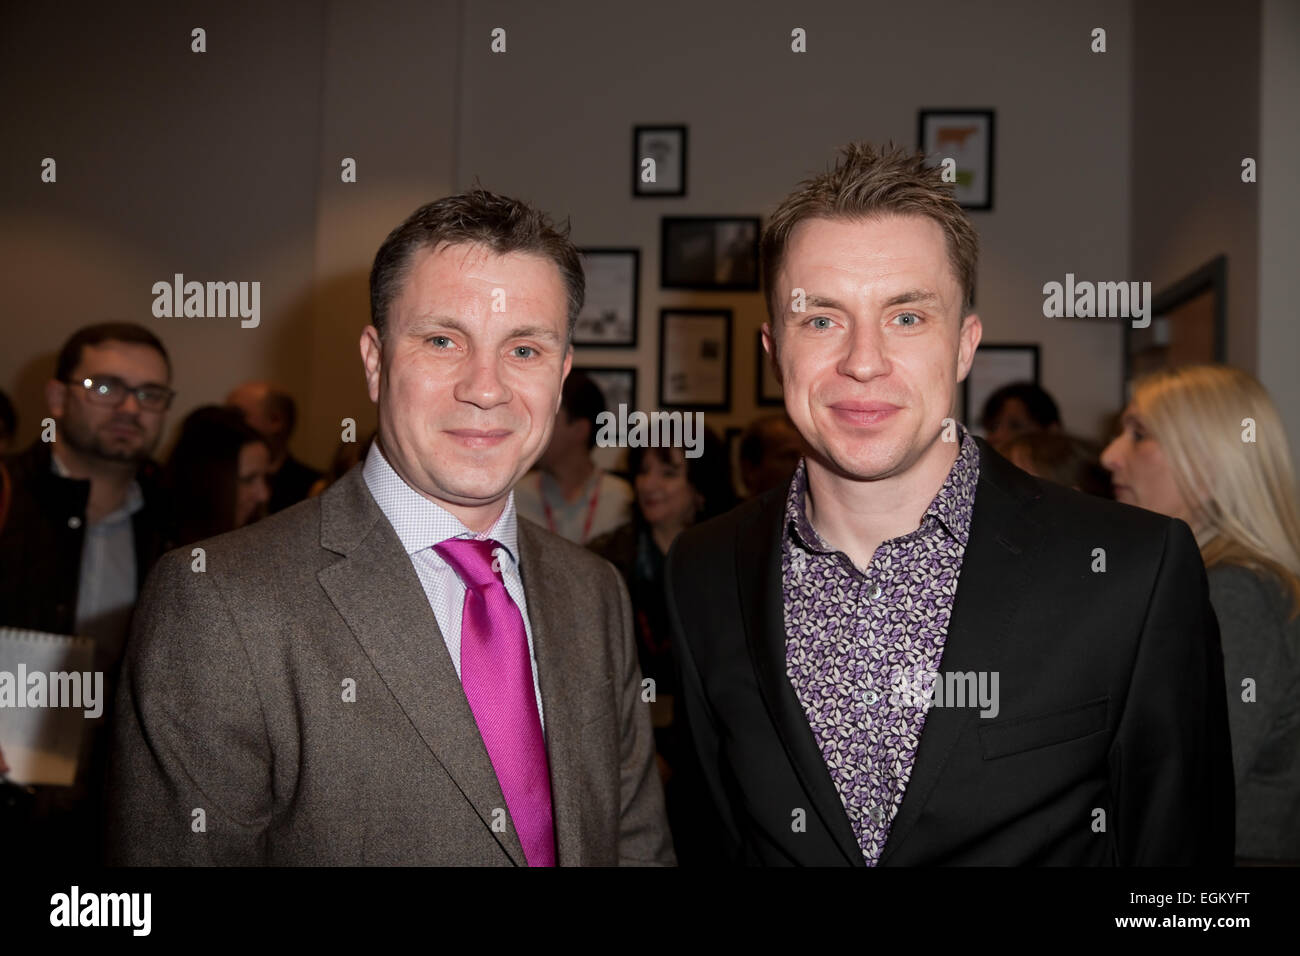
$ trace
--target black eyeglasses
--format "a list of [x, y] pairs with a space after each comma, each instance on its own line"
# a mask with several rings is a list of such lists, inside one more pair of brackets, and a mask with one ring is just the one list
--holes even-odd
[[160, 411], [168, 408], [176, 393], [168, 387], [160, 385], [129, 386], [119, 378], [112, 376], [86, 377], [79, 380], [68, 380], [65, 384], [82, 387], [88, 399], [94, 403], [109, 406], [118, 406], [124, 402], [128, 394], [133, 394], [142, 409], [152, 411]]

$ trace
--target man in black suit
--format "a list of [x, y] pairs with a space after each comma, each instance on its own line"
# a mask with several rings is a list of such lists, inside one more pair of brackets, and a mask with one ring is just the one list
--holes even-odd
[[938, 174], [919, 155], [846, 146], [832, 171], [803, 183], [771, 216], [762, 239], [762, 264], [770, 317], [762, 339], [783, 384], [786, 408], [809, 449], [791, 483], [680, 535], [668, 559], [670, 613], [677, 637], [681, 702], [722, 821], [729, 858], [748, 864], [879, 865], [994, 864], [1228, 864], [1233, 842], [1232, 777], [1219, 636], [1195, 539], [1184, 522], [1066, 490], [1027, 476], [948, 417], [958, 383], [968, 374], [982, 331], [971, 305], [977, 258], [977, 234]]

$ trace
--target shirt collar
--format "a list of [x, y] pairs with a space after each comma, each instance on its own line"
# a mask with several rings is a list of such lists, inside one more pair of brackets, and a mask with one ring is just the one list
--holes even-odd
[[[958, 455], [944, 482], [924, 513], [921, 524], [924, 529], [928, 518], [934, 518], [944, 530], [964, 547], [968, 540], [979, 471], [979, 447], [965, 427], [957, 423], [960, 440]], [[806, 459], [801, 458], [790, 485], [786, 500], [785, 525], [790, 535], [807, 550], [824, 553], [832, 551], [808, 520], [805, 505], [807, 485]]]
[[363, 469], [363, 478], [377, 504], [388, 519], [409, 556], [453, 538], [494, 539], [504, 547], [513, 563], [518, 564], [518, 531], [513, 489], [509, 494], [501, 514], [489, 530], [480, 534], [471, 530], [447, 510], [415, 491], [395, 472], [383, 453], [379, 441], [374, 441], [367, 455]]

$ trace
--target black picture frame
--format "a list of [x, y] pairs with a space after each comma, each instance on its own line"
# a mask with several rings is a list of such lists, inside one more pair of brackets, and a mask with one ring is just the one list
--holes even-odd
[[[761, 232], [761, 218], [756, 216], [682, 216], [663, 218], [661, 222], [660, 288], [693, 291], [757, 291], [759, 287], [759, 239]], [[718, 276], [727, 270], [735, 277], [729, 279]], [[738, 233], [730, 238], [727, 232]]]
[[761, 329], [756, 332], [755, 340], [756, 346], [755, 381], [755, 399], [757, 407], [784, 407], [784, 396], [777, 381], [777, 391], [774, 395], [767, 390], [768, 378], [775, 380], [775, 376], [770, 370], [771, 363], [763, 347], [762, 340], [762, 333]]
[[[660, 408], [725, 412], [730, 411], [732, 336], [733, 311], [727, 308], [661, 308], [660, 313], [657, 399]], [[674, 373], [673, 362], [679, 357], [669, 353], [670, 320], [702, 320], [709, 319], [720, 320], [722, 333], [719, 355], [711, 360], [718, 366], [721, 399], [714, 401], [681, 397], [677, 390], [665, 387], [667, 376]]]
[[1151, 325], [1150, 329], [1134, 329], [1130, 320], [1123, 321], [1123, 372], [1121, 382], [1121, 407], [1128, 405], [1130, 387], [1134, 376], [1157, 366], [1144, 354], [1160, 337], [1158, 322], [1168, 322], [1168, 316], [1207, 293], [1212, 298], [1209, 304], [1212, 326], [1209, 337], [1212, 345], [1212, 354], [1191, 357], [1199, 363], [1226, 363], [1226, 309], [1228, 260], [1226, 255], [1220, 254], [1153, 295], [1150, 305]]
[[[640, 249], [629, 247], [584, 247], [579, 249], [587, 281], [587, 293], [583, 308], [574, 329], [573, 345], [585, 347], [620, 349], [635, 349], [638, 343], [640, 290]], [[611, 320], [592, 315], [594, 309], [604, 309], [607, 313], [610, 304], [604, 301], [606, 297], [601, 272], [593, 268], [594, 260], [605, 260], [612, 264], [621, 260], [625, 266], [630, 262], [630, 288], [618, 295], [622, 301], [616, 305], [629, 313], [625, 316], [620, 315]], [[617, 331], [621, 328], [623, 332], [610, 338], [597, 335], [599, 322], [611, 321]]]
[[929, 162], [934, 163], [948, 155], [943, 150], [945, 142], [938, 141], [938, 129], [934, 138], [930, 131], [947, 120], [956, 123], [986, 123], [983, 149], [975, 151], [979, 161], [969, 160], [975, 164], [967, 169], [972, 175], [985, 174], [984, 189], [968, 191], [959, 180], [955, 189], [956, 198], [963, 208], [976, 211], [991, 211], [994, 205], [996, 122], [996, 110], [989, 108], [926, 108], [918, 111], [917, 146], [926, 156]]
[[[1029, 381], [1036, 385], [1040, 384], [1041, 368], [1041, 346], [1037, 343], [981, 343], [976, 350], [970, 371], [962, 382], [962, 420], [971, 431], [977, 432], [982, 429], [981, 423], [973, 420], [972, 416], [981, 414], [983, 403], [996, 388], [1015, 382]], [[977, 378], [981, 355], [987, 358], [995, 354], [1018, 355], [1032, 363], [1032, 371], [1029, 376], [1015, 372], [989, 380], [971, 381]], [[982, 406], [973, 408], [972, 403]]]
[[[632, 142], [632, 197], [637, 198], [679, 198], [687, 195], [688, 146], [688, 127], [683, 124], [642, 124], [633, 127]], [[676, 141], [678, 145], [674, 173], [668, 188], [657, 188], [658, 184], [651, 185], [641, 182], [641, 167], [649, 148], [643, 137], [654, 137], [655, 135], [668, 142]], [[656, 158], [656, 178], [658, 179], [659, 158]]]
[[[634, 367], [579, 365], [574, 364], [571, 371], [584, 373], [599, 386], [605, 399], [606, 409], [617, 416], [619, 400], [625, 400], [629, 413], [637, 408], [637, 377], [638, 369]], [[607, 387], [608, 379], [616, 377], [624, 379], [625, 383], [615, 394], [611, 394], [612, 390]]]

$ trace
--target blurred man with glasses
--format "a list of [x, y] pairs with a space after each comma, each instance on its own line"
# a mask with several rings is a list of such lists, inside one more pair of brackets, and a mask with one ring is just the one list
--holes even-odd
[[106, 726], [131, 615], [140, 585], [162, 549], [162, 511], [150, 457], [158, 443], [172, 398], [170, 361], [162, 344], [147, 328], [127, 323], [106, 323], [83, 328], [72, 335], [59, 353], [54, 377], [45, 386], [48, 416], [33, 446], [5, 461], [11, 480], [11, 501], [5, 526], [0, 529], [0, 626], [88, 637], [95, 641], [95, 670], [104, 673], [105, 711], [86, 735], [76, 787], [37, 789], [21, 835], [46, 854], [56, 845], [73, 859], [96, 860], [98, 853], [98, 800], [104, 751], [101, 728]]

